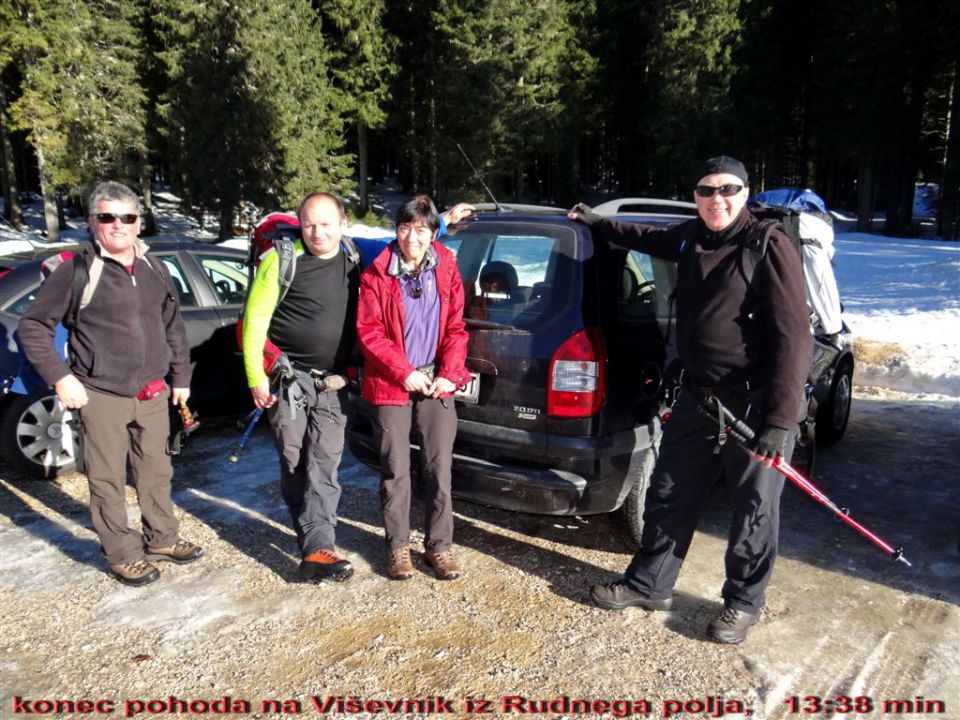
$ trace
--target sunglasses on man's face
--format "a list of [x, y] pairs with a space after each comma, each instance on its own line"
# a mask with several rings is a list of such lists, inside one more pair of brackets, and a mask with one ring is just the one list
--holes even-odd
[[698, 185], [695, 187], [695, 191], [698, 196], [705, 198], [711, 198], [717, 191], [724, 197], [731, 197], [736, 195], [743, 189], [743, 185], [735, 184], [725, 184], [720, 186]]
[[119, 214], [103, 212], [104, 213], [96, 213], [94, 216], [98, 222], [105, 224], [112, 224], [116, 219], [120, 219], [122, 223], [127, 225], [135, 223], [139, 217], [138, 215], [133, 213]]

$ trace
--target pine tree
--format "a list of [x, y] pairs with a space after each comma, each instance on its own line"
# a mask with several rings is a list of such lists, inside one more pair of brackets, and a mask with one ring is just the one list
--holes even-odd
[[[402, 72], [395, 85], [393, 122], [398, 128], [403, 148], [401, 156], [409, 173], [404, 185], [423, 188], [441, 198], [476, 185], [455, 146], [460, 142], [494, 187], [507, 190], [514, 197], [539, 191], [540, 187], [529, 187], [530, 169], [557, 164], [562, 138], [569, 141], [573, 133], [569, 128], [583, 116], [568, 111], [581, 95], [570, 88], [582, 87], [590, 64], [571, 19], [587, 4], [560, 0], [505, 0], [496, 4], [482, 0], [438, 0], [432, 4], [397, 4], [391, 17], [393, 32], [402, 40], [398, 55]], [[571, 155], [564, 162], [569, 169], [573, 164]]]
[[347, 188], [351, 157], [342, 152], [344, 101], [331, 87], [329, 55], [319, 34], [319, 21], [306, 0], [290, 0], [265, 4], [249, 0], [234, 0], [213, 6], [200, 2], [153, 1], [169, 7], [157, 30], [167, 50], [163, 53], [171, 86], [162, 99], [161, 110], [167, 141], [172, 148], [175, 182], [187, 206], [199, 215], [213, 211], [218, 217], [220, 237], [231, 235], [234, 215], [244, 201], [268, 209], [294, 205], [304, 194], [320, 189], [342, 194]]
[[741, 154], [738, 149], [727, 146], [730, 131], [736, 122], [731, 111], [729, 94], [731, 81], [736, 71], [733, 56], [741, 41], [740, 0], [670, 0], [660, 4], [654, 17], [649, 52], [649, 91], [646, 109], [642, 118], [648, 136], [646, 144], [648, 183], [658, 192], [689, 192], [689, 170], [699, 159], [718, 154]]
[[59, 189], [82, 194], [105, 176], [128, 181], [138, 176], [137, 167], [143, 148], [144, 97], [137, 79], [136, 63], [139, 47], [136, 34], [129, 31], [134, 19], [133, 5], [126, 0], [34, 0], [14, 5], [22, 35], [19, 58], [23, 65], [22, 95], [9, 107], [12, 127], [28, 131], [28, 139], [35, 149], [43, 186], [48, 237], [52, 240], [59, 237], [56, 208]]
[[395, 38], [387, 32], [384, 23], [386, 0], [329, 0], [314, 3], [322, 17], [324, 36], [329, 42], [335, 85], [342, 95], [356, 133], [359, 211], [362, 215], [369, 209], [368, 184], [369, 131], [383, 128], [387, 119], [385, 108], [387, 102], [390, 82], [397, 72], [394, 56], [397, 43]]

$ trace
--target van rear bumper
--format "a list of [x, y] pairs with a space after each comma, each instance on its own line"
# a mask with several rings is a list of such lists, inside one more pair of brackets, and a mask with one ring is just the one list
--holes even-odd
[[[659, 427], [655, 422], [632, 430], [599, 437], [562, 437], [460, 421], [453, 459], [452, 491], [455, 497], [488, 506], [514, 511], [561, 516], [605, 513], [617, 509], [629, 493], [640, 459], [652, 446]], [[349, 428], [347, 435], [351, 450], [358, 459], [373, 467], [378, 466], [379, 454], [369, 425]], [[544, 447], [550, 460], [544, 462]], [[410, 445], [415, 452], [420, 453], [417, 445]]]

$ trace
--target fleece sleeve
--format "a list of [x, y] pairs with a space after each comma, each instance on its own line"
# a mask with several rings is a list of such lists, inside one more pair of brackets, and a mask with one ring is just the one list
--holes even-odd
[[[51, 385], [70, 374], [71, 370], [54, 346], [54, 338], [57, 324], [61, 322], [68, 309], [71, 283], [73, 279], [73, 263], [66, 262], [61, 264], [42, 285], [34, 301], [29, 307], [18, 323], [18, 335], [21, 346], [27, 358], [46, 383]], [[75, 257], [73, 262], [82, 262], [81, 259]]]
[[766, 321], [770, 358], [769, 390], [765, 395], [764, 424], [789, 429], [797, 423], [813, 352], [813, 344], [804, 292], [801, 260], [791, 240], [780, 234], [773, 234], [763, 261], [758, 268], [761, 284], [766, 293], [764, 301], [770, 310], [762, 314]]

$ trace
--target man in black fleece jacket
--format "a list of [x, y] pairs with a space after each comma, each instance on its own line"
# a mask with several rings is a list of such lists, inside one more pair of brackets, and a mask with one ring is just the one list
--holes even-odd
[[[169, 433], [168, 397], [175, 405], [189, 397], [190, 366], [189, 347], [176, 293], [168, 275], [146, 259], [146, 246], [139, 240], [140, 222], [139, 199], [130, 189], [118, 182], [103, 182], [94, 189], [89, 202], [89, 225], [93, 242], [81, 253], [52, 272], [17, 327], [24, 353], [67, 410], [79, 410], [83, 424], [84, 452], [89, 486], [92, 523], [111, 573], [122, 583], [139, 587], [159, 579], [159, 572], [150, 560], [187, 563], [204, 555], [201, 547], [180, 538], [171, 499], [172, 466], [165, 446]], [[74, 266], [78, 261], [87, 264], [89, 277], [74, 327], [69, 327], [68, 365], [53, 346], [55, 328], [68, 311]], [[129, 459], [142, 517], [143, 535], [128, 526], [125, 494], [127, 460]], [[169, 375], [172, 391], [163, 379]]]
[[[653, 610], [668, 610], [672, 603], [672, 592], [705, 501], [721, 472], [725, 470], [727, 493], [734, 510], [725, 560], [724, 609], [707, 627], [708, 637], [723, 643], [741, 643], [759, 616], [776, 555], [782, 476], [770, 467], [777, 458], [789, 458], [794, 444], [813, 348], [804, 294], [801, 262], [793, 243], [782, 233], [774, 232], [749, 284], [742, 268], [742, 244], [759, 221], [747, 210], [748, 176], [742, 163], [725, 155], [708, 160], [699, 170], [694, 195], [700, 217], [669, 229], [603, 219], [580, 204], [568, 216], [590, 225], [597, 241], [614, 243], [678, 263], [675, 311], [677, 353], [685, 371], [685, 387], [666, 426], [647, 498], [641, 547], [621, 579], [591, 589], [596, 604], [613, 610], [635, 605]], [[697, 412], [698, 402], [710, 393], [758, 430], [754, 461], [731, 441], [718, 448], [717, 433]]]

